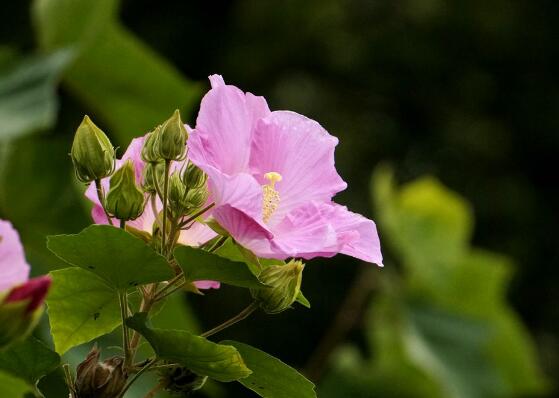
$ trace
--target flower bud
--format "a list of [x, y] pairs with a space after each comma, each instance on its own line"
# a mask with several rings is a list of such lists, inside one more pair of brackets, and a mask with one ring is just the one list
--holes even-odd
[[113, 357], [108, 359], [101, 363], [99, 362], [100, 352], [95, 345], [91, 350], [84, 361], [78, 365], [75, 386], [76, 394], [76, 398], [117, 398], [126, 383], [127, 374], [124, 368], [124, 360], [120, 357]]
[[33, 330], [37, 323], [43, 312], [43, 303], [51, 283], [51, 279], [48, 275], [32, 279], [21, 285], [17, 286], [7, 293], [0, 305], [0, 340], [0, 348], [3, 348], [14, 342], [25, 338]]
[[188, 191], [185, 201], [189, 209], [194, 210], [202, 207], [206, 202], [208, 198], [209, 194], [207, 189], [193, 189]]
[[187, 131], [181, 119], [179, 111], [177, 109], [170, 118], [161, 126], [161, 130], [159, 138], [159, 155], [165, 160], [169, 161], [174, 160], [178, 161], [183, 159], [185, 155], [186, 149]]
[[186, 169], [183, 174], [183, 181], [186, 186], [190, 189], [196, 189], [204, 187], [206, 183], [207, 179], [207, 175], [198, 167], [192, 163], [189, 163]]
[[180, 177], [178, 173], [173, 173], [169, 179], [169, 186], [168, 197], [170, 209], [179, 217], [186, 209], [186, 202], [185, 202], [187, 190]]
[[258, 289], [251, 289], [251, 293], [254, 299], [258, 302], [260, 306], [266, 313], [273, 314], [281, 312], [287, 309], [295, 302], [300, 290], [302, 279], [302, 272], [304, 268], [304, 264], [298, 260], [293, 260], [284, 265], [274, 265], [266, 267], [259, 276], [259, 280], [270, 287]]
[[142, 148], [141, 155], [142, 160], [147, 163], [155, 163], [159, 162], [163, 160], [159, 153], [159, 143], [161, 130], [161, 126], [157, 126], [152, 132], [148, 133], [144, 141], [144, 144]]
[[196, 374], [184, 367], [176, 366], [177, 367], [165, 368], [159, 373], [161, 377], [160, 380], [164, 386], [165, 389], [170, 392], [176, 394], [180, 394], [180, 396], [188, 396], [192, 392], [201, 389], [204, 385], [207, 379], [207, 376], [200, 376]]
[[108, 213], [121, 220], [133, 220], [137, 218], [143, 213], [144, 207], [144, 193], [136, 186], [134, 167], [131, 161], [127, 160], [121, 168], [116, 171], [110, 180], [110, 189], [107, 196], [106, 203], [106, 209]]
[[96, 126], [86, 114], [76, 132], [71, 150], [71, 156], [77, 178], [81, 181], [87, 183], [110, 176], [113, 173], [115, 165], [115, 151], [110, 141], [103, 131]]
[[164, 179], [165, 168], [165, 164], [162, 162], [150, 162], [152, 163], [147, 163], [143, 171], [143, 182], [142, 187], [144, 192], [152, 194], [156, 193], [159, 187], [156, 186], [156, 182], [157, 183], [161, 184]]

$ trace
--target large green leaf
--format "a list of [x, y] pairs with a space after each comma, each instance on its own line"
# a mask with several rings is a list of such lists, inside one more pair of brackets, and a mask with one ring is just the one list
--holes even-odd
[[41, 378], [55, 369], [60, 363], [60, 357], [43, 343], [32, 336], [31, 336], [24, 341], [11, 346], [6, 350], [0, 351], [0, 370], [24, 380], [30, 385], [35, 386]]
[[181, 267], [184, 271], [187, 278], [192, 281], [205, 280], [214, 280], [237, 286], [249, 288], [256, 288], [265, 287], [249, 269], [245, 263], [241, 262], [231, 261], [223, 257], [186, 246], [180, 246], [175, 249], [174, 255]]
[[85, 0], [35, 0], [33, 11], [38, 37], [42, 48], [50, 51], [73, 44], [81, 50], [76, 60], [64, 76], [64, 81], [73, 92], [98, 116], [105, 122], [120, 144], [125, 144], [132, 138], [148, 131], [171, 115], [176, 107], [189, 112], [200, 95], [200, 86], [187, 80], [170, 64], [161, 58], [117, 22], [115, 10], [119, 3], [114, 0], [89, 1]]
[[61, 354], [75, 346], [89, 341], [104, 334], [109, 333], [119, 326], [121, 322], [118, 298], [117, 293], [102, 279], [91, 273], [79, 268], [68, 268], [52, 272], [53, 284], [47, 300], [49, 319], [56, 351]]
[[0, 77], [0, 118], [2, 122], [0, 128], [0, 141], [13, 138], [20, 135], [49, 127], [55, 122], [57, 109], [56, 86], [59, 76], [72, 57], [72, 50], [59, 50], [47, 56], [39, 56], [22, 62]]
[[202, 337], [194, 335], [186, 331], [157, 329], [146, 326], [146, 313], [138, 313], [127, 320], [127, 325], [131, 328], [138, 331], [150, 344], [160, 358], [179, 363], [199, 375], [206, 376], [222, 382], [227, 382], [245, 378], [251, 374], [251, 370], [247, 367], [238, 351], [233, 346], [214, 343]]
[[165, 258], [154, 251], [141, 240], [121, 229], [107, 225], [93, 225], [74, 235], [63, 235], [49, 236], [47, 245], [50, 250], [63, 260], [72, 265], [80, 267], [98, 275], [111, 286], [117, 289], [124, 289], [147, 283], [160, 282], [172, 278], [173, 274]]
[[278, 359], [260, 350], [245, 344], [227, 340], [220, 343], [235, 347], [241, 354], [248, 367], [252, 370], [252, 374], [244, 379], [240, 379], [239, 382], [262, 397], [269, 398], [313, 398], [317, 396], [314, 390], [314, 384], [308, 380], [294, 369], [284, 363]]
[[8, 398], [24, 398], [27, 394], [32, 392], [32, 388], [26, 383], [22, 380], [13, 376], [13, 375], [0, 371], [0, 396]]

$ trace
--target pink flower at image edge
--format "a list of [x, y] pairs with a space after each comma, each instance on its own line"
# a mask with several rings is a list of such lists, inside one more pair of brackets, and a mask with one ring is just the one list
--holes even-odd
[[8, 292], [2, 302], [16, 302], [26, 300], [30, 300], [26, 308], [26, 313], [30, 313], [41, 306], [45, 298], [51, 284], [51, 278], [48, 276], [41, 276], [33, 279], [29, 279], [30, 267], [26, 261], [23, 249], [18, 233], [8, 221], [0, 220], [0, 294]]

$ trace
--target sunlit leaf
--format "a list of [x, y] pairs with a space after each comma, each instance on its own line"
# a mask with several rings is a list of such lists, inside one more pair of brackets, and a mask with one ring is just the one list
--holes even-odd
[[53, 283], [47, 301], [49, 319], [56, 351], [61, 354], [73, 347], [91, 340], [114, 330], [121, 322], [118, 297], [114, 289], [98, 276], [79, 268], [68, 268], [51, 272]]
[[106, 281], [111, 286], [117, 289], [125, 289], [148, 283], [159, 282], [170, 279], [174, 276], [165, 258], [157, 253], [141, 240], [121, 229], [107, 225], [93, 225], [74, 235], [64, 235], [48, 236], [47, 247], [63, 260], [72, 265], [77, 266], [96, 274]]

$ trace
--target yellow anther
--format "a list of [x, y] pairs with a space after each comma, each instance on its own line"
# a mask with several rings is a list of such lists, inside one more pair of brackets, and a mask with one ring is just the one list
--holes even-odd
[[263, 175], [270, 183], [263, 186], [263, 202], [262, 213], [264, 222], [268, 222], [271, 217], [278, 207], [280, 200], [279, 192], [275, 190], [275, 183], [279, 182], [283, 179], [280, 173], [274, 172], [269, 172]]
[[282, 175], [276, 172], [269, 172], [264, 174], [264, 178], [266, 178], [271, 183], [267, 185], [269, 185], [273, 188], [274, 187], [276, 182], [280, 182], [282, 179]]

